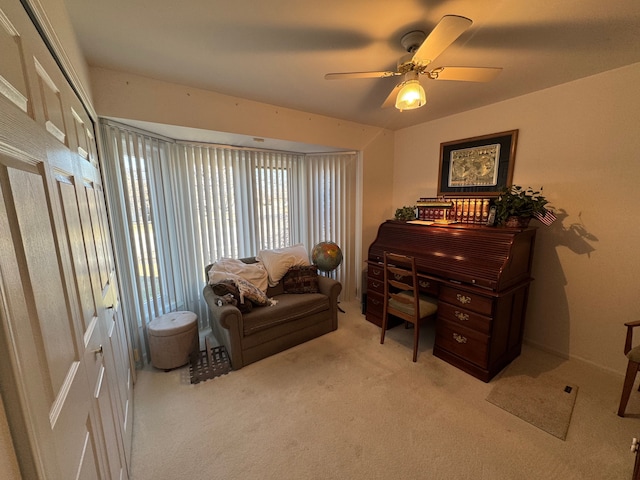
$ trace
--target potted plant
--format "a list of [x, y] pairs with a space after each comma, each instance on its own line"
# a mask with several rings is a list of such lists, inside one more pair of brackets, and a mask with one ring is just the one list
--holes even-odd
[[535, 191], [531, 188], [525, 188], [517, 185], [513, 185], [504, 189], [499, 195], [494, 202], [496, 209], [496, 224], [511, 227], [523, 228], [529, 225], [530, 218], [538, 214], [544, 215], [548, 212], [545, 206], [549, 201], [543, 196], [541, 191]]
[[398, 208], [395, 213], [395, 220], [402, 221], [416, 220], [416, 206], [403, 206], [402, 208]]

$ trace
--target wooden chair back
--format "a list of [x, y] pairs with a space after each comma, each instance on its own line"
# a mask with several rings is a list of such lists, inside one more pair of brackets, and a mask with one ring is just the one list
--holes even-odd
[[379, 343], [383, 344], [390, 314], [405, 321], [405, 325], [414, 324], [413, 362], [416, 362], [419, 337], [420, 322], [427, 318], [434, 317], [437, 309], [435, 299], [428, 299], [420, 293], [415, 257], [386, 252], [384, 252], [383, 268], [384, 278], [384, 298], [381, 339]]

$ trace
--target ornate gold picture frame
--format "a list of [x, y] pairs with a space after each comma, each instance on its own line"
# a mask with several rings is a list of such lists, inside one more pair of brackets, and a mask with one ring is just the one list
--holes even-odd
[[438, 196], [495, 196], [512, 182], [514, 164], [518, 130], [509, 131], [441, 143], [440, 148], [440, 158]]

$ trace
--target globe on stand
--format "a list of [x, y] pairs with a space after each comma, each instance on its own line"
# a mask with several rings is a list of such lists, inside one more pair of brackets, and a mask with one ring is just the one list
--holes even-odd
[[[341, 249], [336, 243], [328, 241], [318, 243], [313, 249], [311, 254], [312, 262], [318, 269], [326, 274], [326, 276], [331, 276], [329, 272], [334, 272], [342, 262], [343, 256]], [[343, 309], [342, 310], [338, 304], [338, 309], [340, 312], [345, 313]]]
[[311, 257], [314, 265], [322, 272], [329, 273], [338, 268], [343, 259], [343, 255], [339, 246], [333, 242], [326, 241], [318, 243], [313, 249]]

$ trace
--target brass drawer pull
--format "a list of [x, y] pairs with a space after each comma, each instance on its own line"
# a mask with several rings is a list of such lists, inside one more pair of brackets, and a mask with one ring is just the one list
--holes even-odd
[[456, 297], [459, 302], [463, 304], [466, 304], [471, 303], [471, 297], [462, 295], [461, 294], [457, 294]]
[[467, 338], [459, 334], [455, 333], [453, 333], [453, 337], [458, 343], [462, 344], [467, 343]]
[[455, 316], [458, 320], [463, 321], [468, 321], [470, 317], [468, 316], [470, 315], [456, 310], [454, 313]]
[[379, 300], [371, 298], [370, 300], [372, 304], [377, 305], [379, 305], [381, 302]]
[[419, 281], [419, 285], [424, 288], [426, 288], [430, 287], [430, 282], [426, 281]]
[[405, 277], [402, 275], [398, 274], [394, 274], [394, 278], [399, 281], [403, 279]]
[[372, 287], [377, 288], [382, 284], [380, 282], [372, 281]]
[[379, 276], [381, 274], [381, 270], [373, 268], [372, 267], [372, 272], [374, 276]]

